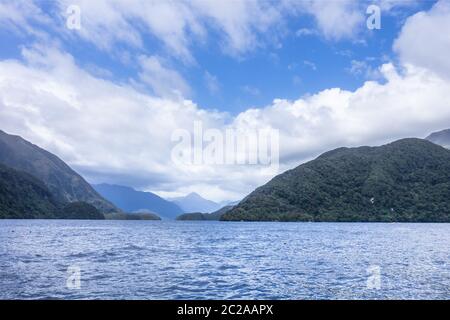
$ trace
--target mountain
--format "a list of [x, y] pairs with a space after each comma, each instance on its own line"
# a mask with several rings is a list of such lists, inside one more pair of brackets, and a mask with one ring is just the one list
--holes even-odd
[[26, 172], [43, 182], [48, 189], [59, 202], [77, 202], [82, 201], [91, 204], [103, 213], [119, 211], [114, 205], [104, 199], [79, 175], [60, 159], [56, 156], [18, 136], [10, 135], [0, 130], [0, 163], [17, 170]]
[[150, 192], [145, 192], [137, 191], [129, 187], [116, 185], [102, 184], [97, 185], [93, 185], [95, 190], [104, 197], [126, 212], [130, 212], [149, 211], [158, 215], [164, 219], [174, 219], [184, 212], [177, 205], [158, 196]]
[[235, 206], [231, 205], [228, 205], [212, 213], [198, 213], [200, 212], [192, 213], [186, 213], [181, 215], [177, 217], [177, 221], [178, 220], [182, 221], [195, 220], [219, 221], [223, 214], [227, 212], [233, 208]]
[[440, 145], [448, 149], [450, 149], [450, 129], [446, 129], [441, 131], [430, 134], [426, 139], [427, 140], [439, 145]]
[[314, 160], [304, 164], [275, 177], [265, 185], [258, 188], [243, 200], [234, 208], [222, 216], [221, 220], [300, 221], [385, 221], [450, 222], [450, 151], [429, 141], [418, 139], [404, 139], [379, 147], [341, 148], [325, 153]]
[[221, 205], [217, 203], [210, 200], [205, 199], [196, 193], [194, 192], [182, 197], [168, 199], [179, 206], [185, 213], [190, 213], [195, 212], [208, 213], [213, 212], [221, 208]]
[[213, 216], [221, 217], [221, 216], [227, 212], [228, 212], [236, 206], [237, 205], [229, 205], [225, 206], [218, 210], [210, 214]]
[[0, 164], [0, 218], [4, 219], [35, 218], [53, 218], [57, 216], [58, 208], [60, 204], [53, 196], [44, 183], [27, 173], [16, 170]]
[[104, 216], [93, 206], [83, 202], [62, 203], [57, 200], [43, 182], [28, 173], [16, 170], [7, 166], [0, 164], [0, 219], [98, 219], [104, 219]]

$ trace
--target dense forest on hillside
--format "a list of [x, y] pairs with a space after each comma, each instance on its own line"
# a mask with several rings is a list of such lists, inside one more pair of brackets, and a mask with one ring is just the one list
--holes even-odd
[[325, 153], [314, 160], [301, 165], [274, 178], [270, 182], [254, 191], [237, 206], [222, 216], [222, 220], [233, 221], [385, 221], [450, 222], [450, 151], [429, 141], [418, 139], [405, 139], [379, 147], [341, 148]]

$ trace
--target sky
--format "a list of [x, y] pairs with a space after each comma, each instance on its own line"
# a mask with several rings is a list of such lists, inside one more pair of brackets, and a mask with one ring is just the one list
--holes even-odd
[[[194, 192], [214, 201], [237, 201], [279, 173], [292, 168], [331, 149], [344, 146], [379, 145], [405, 137], [424, 137], [434, 131], [450, 127], [450, 1], [385, 0], [369, 1], [337, 0], [308, 1], [304, 0], [261, 1], [243, 0], [140, 1], [100, 0], [91, 1], [63, 0], [0, 0], [0, 129], [20, 136], [56, 154], [92, 183], [114, 183], [154, 192], [167, 198]], [[277, 150], [277, 166], [216, 162], [203, 159], [197, 163], [177, 163], [174, 159], [177, 133], [189, 133], [195, 145], [196, 129], [199, 124], [205, 132], [226, 135], [227, 130], [246, 136], [266, 130], [276, 132], [277, 142], [270, 151]], [[380, 10], [380, 27], [368, 28], [374, 12], [367, 9], [372, 5]]]

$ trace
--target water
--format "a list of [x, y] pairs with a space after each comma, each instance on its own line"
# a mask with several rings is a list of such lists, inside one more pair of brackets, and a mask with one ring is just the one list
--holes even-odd
[[[203, 222], [19, 220], [0, 220], [0, 299], [242, 299], [450, 299], [450, 224], [376, 224], [354, 223], [237, 223]], [[67, 288], [68, 267], [80, 269], [80, 289]], [[381, 286], [377, 290], [377, 278]]]

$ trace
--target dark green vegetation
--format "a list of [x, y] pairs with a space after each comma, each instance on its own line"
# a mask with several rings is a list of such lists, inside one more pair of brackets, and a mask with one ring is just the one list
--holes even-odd
[[93, 185], [94, 189], [105, 198], [121, 209], [126, 212], [132, 212], [145, 210], [153, 212], [166, 219], [175, 219], [178, 215], [184, 213], [177, 205], [158, 196], [150, 192], [145, 192], [137, 191], [129, 187], [105, 184], [100, 184], [98, 185]]
[[0, 218], [7, 218], [11, 219], [24, 218], [53, 218], [57, 217], [58, 208], [60, 205], [47, 188], [42, 182], [27, 173], [18, 171], [0, 164]]
[[42, 181], [57, 201], [62, 203], [82, 201], [90, 204], [94, 206], [103, 213], [121, 211], [103, 198], [78, 174], [60, 159], [54, 155], [25, 140], [18, 136], [9, 135], [0, 130], [0, 163], [17, 170], [25, 172]]
[[314, 160], [299, 166], [276, 177], [264, 186], [258, 188], [231, 210], [223, 215], [221, 220], [234, 221], [244, 220], [269, 221], [377, 221], [428, 222], [450, 222], [450, 150], [421, 139], [404, 139], [379, 147], [341, 148], [325, 153]]
[[105, 218], [108, 220], [161, 220], [161, 218], [157, 215], [153, 213], [113, 213], [109, 214], [105, 214]]
[[83, 202], [63, 203], [55, 199], [55, 198], [43, 182], [27, 173], [16, 170], [0, 164], [0, 218], [5, 219], [104, 219], [104, 216], [93, 206]]
[[96, 220], [100, 220], [105, 219], [104, 215], [98, 211], [95, 207], [87, 203], [83, 202], [72, 202], [64, 206], [62, 210], [62, 218], [67, 219], [79, 219]]
[[202, 220], [206, 220], [204, 217], [205, 214], [204, 213], [196, 212], [194, 213], [187, 213], [180, 215], [176, 218], [176, 220], [185, 221], [193, 221]]
[[450, 149], [450, 129], [446, 129], [438, 132], [435, 132], [429, 135], [426, 139], [434, 143], [442, 146], [448, 149]]
[[177, 220], [188, 221], [200, 220], [203, 221], [219, 221], [223, 214], [227, 212], [233, 208], [235, 206], [231, 205], [228, 205], [212, 213], [202, 213], [198, 212], [194, 213], [189, 213], [183, 214], [177, 217]]
[[211, 214], [207, 213], [202, 213], [196, 212], [198, 213], [189, 213], [183, 214], [177, 217], [177, 220], [186, 221], [204, 221], [202, 220], [216, 221], [220, 220], [220, 215], [214, 215], [212, 212]]

